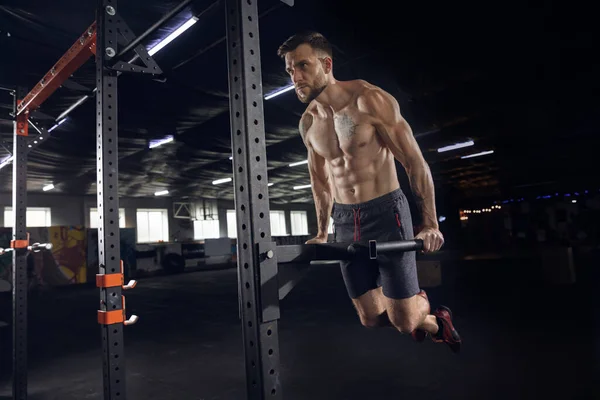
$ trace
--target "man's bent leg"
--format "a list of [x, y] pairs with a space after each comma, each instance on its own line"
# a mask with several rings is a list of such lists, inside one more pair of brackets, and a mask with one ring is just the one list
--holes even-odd
[[435, 316], [429, 314], [430, 307], [428, 301], [419, 295], [415, 295], [409, 298], [399, 299], [390, 298], [384, 296], [386, 305], [386, 310], [392, 325], [402, 333], [407, 334], [412, 334], [416, 329], [421, 329], [432, 334], [437, 333], [438, 328]]
[[362, 295], [357, 298], [353, 298], [352, 301], [357, 311], [362, 325], [369, 328], [382, 327], [389, 327], [393, 326], [389, 319], [386, 308], [386, 302], [384, 296], [383, 296], [381, 287], [371, 290]]

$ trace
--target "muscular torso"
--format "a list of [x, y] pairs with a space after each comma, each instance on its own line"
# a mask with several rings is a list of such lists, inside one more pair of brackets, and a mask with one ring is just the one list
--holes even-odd
[[367, 86], [359, 81], [355, 81], [350, 84], [355, 86], [355, 94], [347, 105], [341, 109], [335, 111], [330, 108], [324, 108], [314, 102], [309, 106], [306, 112], [312, 116], [310, 127], [306, 132], [305, 141], [315, 153], [325, 159], [325, 170], [335, 202], [347, 204], [361, 203], [383, 195], [398, 188], [399, 184], [393, 155], [379, 136], [375, 127], [371, 122], [369, 116], [361, 105], [360, 94]]

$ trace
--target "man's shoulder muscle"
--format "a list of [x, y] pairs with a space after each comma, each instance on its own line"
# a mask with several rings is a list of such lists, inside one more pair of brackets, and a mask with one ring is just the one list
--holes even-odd
[[303, 140], [306, 141], [306, 136], [308, 131], [312, 125], [313, 121], [313, 116], [309, 108], [303, 114], [301, 117], [299, 124], [299, 130]]
[[399, 104], [393, 96], [382, 88], [372, 85], [369, 87], [365, 87], [363, 91], [359, 94], [357, 101], [357, 105], [360, 111], [368, 114], [373, 118], [382, 122], [396, 121], [401, 119]]

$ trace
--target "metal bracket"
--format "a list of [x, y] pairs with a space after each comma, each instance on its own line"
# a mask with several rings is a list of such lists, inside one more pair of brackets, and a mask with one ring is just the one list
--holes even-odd
[[192, 209], [192, 204], [189, 202], [174, 202], [173, 205], [173, 210], [174, 218], [185, 219], [191, 219], [193, 218]]
[[275, 242], [260, 242], [257, 244], [260, 267], [260, 281], [262, 316], [262, 322], [269, 322], [280, 318], [279, 299], [278, 268], [276, 253], [277, 246]]
[[[149, 54], [146, 48], [142, 43], [134, 48], [136, 56], [128, 62], [120, 61], [111, 66], [112, 69], [121, 72], [150, 74], [150, 75], [154, 76], [162, 74], [163, 72], [156, 62]], [[125, 47], [135, 39], [135, 36], [123, 18], [122, 19], [117, 12], [116, 17], [119, 22], [117, 24], [119, 34], [118, 39], [119, 45]], [[144, 66], [133, 64], [138, 59]]]

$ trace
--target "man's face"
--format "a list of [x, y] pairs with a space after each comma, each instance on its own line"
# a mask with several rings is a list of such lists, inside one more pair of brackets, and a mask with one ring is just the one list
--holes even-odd
[[294, 50], [285, 55], [286, 72], [289, 74], [294, 85], [297, 96], [300, 101], [304, 103], [309, 103], [319, 95], [327, 86], [327, 78], [324, 70], [322, 61], [310, 45], [306, 44], [302, 44]]

